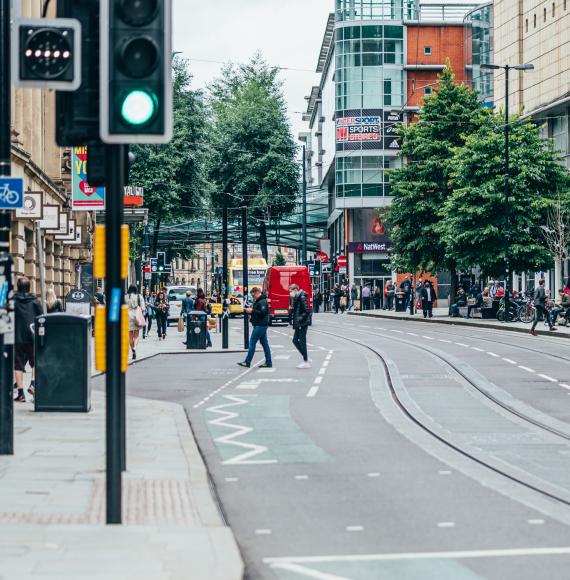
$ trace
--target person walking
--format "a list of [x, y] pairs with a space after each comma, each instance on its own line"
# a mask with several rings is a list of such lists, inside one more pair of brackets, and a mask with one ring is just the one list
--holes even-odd
[[292, 303], [291, 310], [291, 321], [294, 331], [293, 343], [303, 358], [303, 362], [296, 367], [299, 369], [307, 369], [312, 368], [308, 357], [307, 342], [307, 332], [311, 320], [308, 306], [306, 293], [302, 290], [296, 284], [292, 284], [289, 289]]
[[350, 290], [350, 310], [354, 310], [356, 305], [356, 301], [358, 300], [358, 290], [355, 283], [353, 283]]
[[555, 331], [557, 330], [552, 323], [550, 313], [546, 307], [547, 295], [545, 288], [545, 279], [540, 279], [538, 288], [536, 288], [534, 295], [534, 299], [535, 313], [533, 323], [530, 331], [530, 335], [537, 336], [536, 327], [538, 323], [540, 316], [543, 315], [549, 327], [549, 331]]
[[384, 292], [386, 300], [386, 306], [388, 311], [391, 311], [393, 307], [396, 289], [396, 287], [393, 281], [389, 280], [386, 285]]
[[370, 308], [371, 288], [367, 285], [365, 285], [362, 290], [362, 300], [363, 304], [362, 306], [362, 310], [369, 310]]
[[129, 343], [132, 354], [132, 359], [136, 360], [137, 357], [136, 352], [139, 340], [140, 329], [146, 327], [141, 323], [146, 322], [144, 315], [144, 298], [138, 291], [136, 285], [131, 285], [128, 289], [126, 299], [126, 303], [128, 310], [129, 332]]
[[156, 295], [153, 291], [152, 295], [150, 291], [147, 287], [144, 297], [145, 307], [145, 313], [146, 325], [143, 329], [143, 339], [149, 336], [152, 325], [152, 321], [154, 317], [154, 307]]
[[165, 340], [167, 331], [167, 324], [169, 309], [169, 304], [165, 294], [162, 290], [157, 295], [155, 302], [154, 310], [156, 319], [157, 326], [158, 340]]
[[374, 307], [376, 310], [380, 310], [382, 306], [382, 293], [381, 289], [378, 285], [375, 289], [373, 296], [373, 301]]
[[46, 299], [47, 313], [49, 314], [56, 313], [60, 313], [64, 312], [63, 304], [57, 297], [54, 289], [51, 286], [46, 293]]
[[338, 283], [334, 285], [333, 296], [333, 305], [335, 312], [337, 315], [340, 308], [340, 304], [342, 293], [341, 289], [339, 284]]
[[410, 280], [409, 276], [407, 276], [400, 285], [400, 289], [403, 293], [404, 307], [404, 311], [408, 309], [409, 307], [411, 296], [412, 284]]
[[267, 335], [269, 324], [269, 308], [267, 299], [259, 287], [254, 287], [251, 291], [253, 302], [252, 307], [244, 309], [246, 313], [250, 314], [250, 321], [253, 327], [250, 339], [248, 352], [245, 361], [237, 363], [240, 366], [248, 368], [250, 367], [255, 354], [256, 345], [259, 341], [263, 347], [265, 358], [265, 362], [259, 367], [264, 368], [271, 368], [272, 364], [271, 351]]
[[[193, 306], [195, 311], [200, 312], [209, 312], [205, 292], [201, 287], [197, 289], [196, 299]], [[212, 347], [211, 334], [207, 325], [206, 329], [207, 347]]]
[[424, 318], [433, 318], [433, 304], [435, 299], [435, 295], [433, 287], [430, 281], [426, 280], [420, 294], [422, 305], [422, 309]]
[[34, 330], [35, 318], [43, 314], [43, 310], [38, 298], [30, 293], [30, 280], [26, 277], [20, 277], [17, 282], [17, 290], [14, 296], [15, 340], [14, 347], [14, 358], [15, 380], [17, 391], [15, 402], [26, 402], [23, 374], [28, 363], [32, 370], [32, 379], [28, 391], [31, 396], [35, 396], [35, 369], [34, 346]]

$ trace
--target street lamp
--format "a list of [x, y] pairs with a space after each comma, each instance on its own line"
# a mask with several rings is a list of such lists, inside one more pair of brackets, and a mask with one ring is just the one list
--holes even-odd
[[510, 209], [509, 205], [510, 197], [510, 180], [509, 157], [509, 131], [510, 127], [509, 110], [509, 72], [511, 69], [523, 71], [528, 70], [534, 70], [534, 64], [502, 65], [504, 66], [488, 63], [483, 63], [479, 66], [483, 69], [494, 70], [503, 69], [505, 72], [505, 127], [504, 131], [505, 137], [504, 180], [505, 198], [505, 321], [509, 321], [509, 299], [510, 263]]

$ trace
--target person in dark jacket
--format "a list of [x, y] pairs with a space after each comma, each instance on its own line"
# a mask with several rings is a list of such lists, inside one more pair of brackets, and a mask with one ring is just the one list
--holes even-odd
[[[195, 311], [210, 313], [211, 309], [206, 300], [206, 296], [204, 291], [201, 287], [197, 289], [196, 299], [193, 307]], [[211, 335], [207, 325], [206, 330], [207, 347], [210, 348], [212, 347]]]
[[36, 296], [30, 294], [30, 282], [28, 278], [22, 277], [17, 280], [17, 291], [14, 296], [15, 334], [14, 359], [15, 379], [17, 389], [16, 402], [26, 402], [24, 391], [23, 376], [27, 362], [32, 369], [32, 380], [27, 392], [31, 395], [35, 396], [35, 383], [34, 336], [34, 325], [36, 317], [43, 314], [43, 309]]
[[305, 292], [299, 289], [298, 285], [294, 284], [290, 286], [290, 294], [292, 301], [291, 319], [294, 330], [293, 344], [303, 357], [303, 362], [296, 368], [305, 369], [311, 368], [310, 362], [308, 357], [307, 344], [306, 340], [308, 327], [310, 324], [311, 319], [307, 301], [307, 297]]
[[404, 309], [406, 310], [408, 309], [411, 297], [412, 285], [409, 277], [407, 276], [400, 285], [400, 289], [404, 295]]
[[249, 348], [246, 360], [237, 365], [249, 368], [254, 357], [257, 343], [260, 342], [263, 348], [265, 356], [265, 362], [259, 367], [264, 368], [271, 368], [272, 364], [271, 351], [267, 335], [270, 315], [268, 303], [260, 288], [255, 287], [250, 291], [254, 301], [252, 307], [244, 309], [246, 313], [250, 314], [250, 321], [253, 327], [253, 330], [250, 337]]
[[382, 292], [381, 287], [377, 286], [374, 291], [373, 298], [374, 307], [376, 310], [380, 310], [382, 306]]
[[340, 308], [340, 304], [342, 295], [342, 291], [339, 284], [337, 283], [334, 288], [333, 307], [334, 305], [335, 314], [338, 314], [338, 312]]
[[551, 320], [550, 313], [546, 307], [547, 296], [545, 288], [545, 279], [540, 279], [538, 288], [535, 290], [534, 297], [535, 314], [533, 323], [530, 331], [530, 335], [537, 336], [536, 329], [541, 313], [544, 316], [549, 326], [549, 331], [555, 331], [557, 330], [553, 325]]
[[433, 318], [433, 304], [435, 300], [435, 294], [434, 289], [430, 282], [426, 280], [424, 285], [421, 290], [420, 297], [421, 298], [423, 314], [424, 318]]
[[458, 290], [456, 295], [454, 304], [451, 305], [451, 317], [459, 317], [459, 308], [467, 306], [467, 296], [463, 287], [459, 286]]
[[48, 314], [57, 313], [63, 313], [64, 311], [63, 305], [61, 301], [57, 297], [54, 288], [49, 288], [46, 293], [46, 300], [47, 312]]

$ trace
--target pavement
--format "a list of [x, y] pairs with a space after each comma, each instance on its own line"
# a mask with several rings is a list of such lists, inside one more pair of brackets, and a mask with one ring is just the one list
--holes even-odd
[[[526, 580], [567, 578], [570, 561], [570, 500], [570, 434], [569, 385], [565, 380], [570, 370], [564, 342], [553, 338], [522, 336], [514, 342], [510, 332], [484, 328], [464, 328], [393, 320], [317, 314], [309, 333], [311, 369], [298, 370], [299, 355], [291, 345], [291, 330], [283, 326], [269, 329], [275, 368], [242, 370], [236, 366], [242, 354], [204, 354], [195, 365], [184, 357], [169, 355], [136, 363], [129, 376], [129, 392], [140, 396], [184, 405], [226, 516], [243, 555], [247, 579], [404, 580]], [[395, 387], [418, 419], [432, 430], [432, 435], [401, 412], [388, 387], [385, 371], [376, 352], [381, 352], [394, 376]], [[471, 459], [443, 442], [444, 438], [473, 455]], [[561, 433], [546, 432], [540, 425], [546, 422]]]
[[[105, 526], [105, 399], [103, 391], [94, 390], [90, 414], [34, 413], [31, 403], [15, 406], [15, 455], [0, 458], [0, 580], [183, 580], [194, 579], [239, 580], [243, 574], [243, 562], [232, 532], [225, 522], [210, 488], [210, 479], [182, 407], [173, 403], [152, 401], [131, 396], [127, 397], [127, 470], [123, 479], [123, 526]], [[155, 355], [156, 345], [149, 339], [141, 349], [142, 357]], [[175, 347], [174, 334], [171, 345], [161, 343], [165, 349]], [[163, 383], [158, 379], [155, 389]]]
[[[478, 319], [453, 318], [449, 316], [447, 308], [436, 308], [433, 312], [433, 318], [429, 319], [424, 319], [421, 311], [411, 315], [407, 312], [398, 312], [382, 310], [355, 311], [351, 311], [346, 314], [353, 316], [372, 317], [383, 319], [423, 322], [429, 324], [433, 324], [437, 323], [458, 326], [478, 327], [483, 328], [499, 330], [505, 330], [524, 333], [529, 333], [531, 325], [520, 322], [512, 322], [506, 323], [493, 319], [482, 320]], [[543, 322], [540, 322], [536, 329], [537, 333], [543, 335], [549, 335], [562, 338], [570, 338], [570, 327], [557, 325], [557, 331], [551, 333]]]

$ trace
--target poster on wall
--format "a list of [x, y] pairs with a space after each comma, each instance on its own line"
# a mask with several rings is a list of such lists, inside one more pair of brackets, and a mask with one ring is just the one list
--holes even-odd
[[75, 229], [75, 238], [72, 240], [64, 240], [63, 243], [65, 245], [81, 245], [82, 243], [82, 237], [83, 227], [85, 226], [77, 226]]
[[144, 188], [135, 186], [124, 186], [124, 205], [127, 207], [138, 207], [143, 206], [144, 202]]
[[69, 214], [62, 212], [59, 216], [59, 229], [46, 229], [46, 233], [50, 234], [61, 235], [66, 235], [68, 231]]
[[60, 209], [58, 205], [44, 205], [43, 208], [43, 217], [39, 220], [40, 228], [47, 230], [58, 230], [60, 225]]
[[66, 234], [56, 235], [55, 234], [55, 239], [58, 240], [75, 240], [76, 234], [76, 220], [72, 219], [68, 219], [68, 230]]
[[91, 187], [87, 182], [87, 147], [74, 147], [72, 157], [72, 209], [78, 211], [105, 210], [105, 188], [101, 187]]
[[21, 219], [26, 219], [41, 220], [43, 217], [43, 192], [24, 192], [23, 207], [15, 210], [15, 217]]

